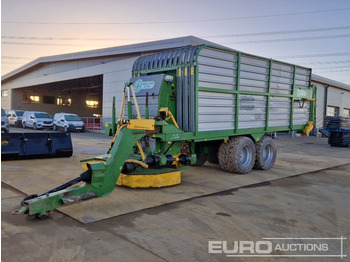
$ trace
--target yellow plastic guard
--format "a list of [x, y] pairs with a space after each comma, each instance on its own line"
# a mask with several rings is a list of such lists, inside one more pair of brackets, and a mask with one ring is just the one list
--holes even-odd
[[154, 174], [140, 175], [141, 174], [134, 175], [130, 174], [128, 175], [124, 174], [120, 174], [120, 176], [117, 183], [116, 184], [120, 186], [126, 186], [132, 188], [160, 188], [162, 187], [176, 185], [181, 183], [181, 172], [179, 171], [174, 171], [176, 172], [171, 172], [158, 174]]
[[313, 121], [309, 121], [305, 128], [303, 132], [305, 133], [303, 134], [309, 134], [312, 130], [314, 126]]

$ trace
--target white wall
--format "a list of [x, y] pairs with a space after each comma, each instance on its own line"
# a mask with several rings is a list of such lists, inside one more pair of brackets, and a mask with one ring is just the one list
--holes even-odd
[[13, 88], [18, 88], [27, 86], [31, 85], [35, 85], [56, 81], [68, 80], [65, 76], [69, 75], [73, 78], [67, 78], [69, 79], [76, 78], [80, 78], [79, 74], [82, 73], [81, 69], [85, 70], [89, 68], [96, 68], [98, 66], [106, 64], [110, 62], [117, 61], [124, 58], [118, 57], [111, 57], [109, 58], [103, 58], [83, 59], [79, 60], [69, 61], [56, 62], [45, 65], [38, 66], [33, 70], [23, 75], [17, 76], [14, 80], [10, 82], [14, 84]]
[[125, 83], [129, 81], [131, 77], [131, 72], [132, 66], [134, 62], [139, 56], [135, 56], [135, 57], [116, 62], [110, 63], [108, 64], [108, 68], [105, 68], [106, 70], [103, 75], [103, 107], [102, 112], [105, 122], [111, 122], [112, 110], [113, 96], [117, 97], [116, 98], [116, 112], [117, 118], [119, 118], [120, 108], [121, 108], [122, 96]]
[[313, 82], [312, 84], [316, 86], [317, 90], [316, 115], [316, 128], [324, 128], [324, 119], [326, 115], [325, 108], [325, 99], [326, 91], [328, 88], [327, 102], [327, 106], [339, 107], [340, 116], [343, 116], [343, 109], [345, 108], [350, 109], [350, 91], [349, 91], [332, 86], [323, 83]]
[[340, 116], [343, 116], [343, 109], [346, 108], [350, 108], [350, 91], [345, 91], [347, 90], [340, 89], [333, 87], [329, 87], [328, 90], [328, 103], [326, 103], [330, 106], [339, 107], [340, 111], [339, 109]]
[[5, 85], [1, 85], [1, 90], [7, 90], [8, 92], [8, 96], [4, 97], [1, 97], [1, 109], [2, 107], [5, 111], [8, 110], [12, 109], [11, 107], [12, 91], [10, 87], [9, 89], [9, 87]]
[[316, 85], [317, 90], [316, 100], [317, 98], [316, 105], [316, 128], [323, 128], [324, 124], [325, 108], [324, 104], [325, 100], [325, 85], [317, 83], [318, 84], [314, 83], [312, 84]]

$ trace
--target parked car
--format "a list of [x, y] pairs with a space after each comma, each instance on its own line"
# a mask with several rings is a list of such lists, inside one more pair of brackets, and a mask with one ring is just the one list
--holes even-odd
[[8, 111], [7, 112], [7, 117], [10, 125], [16, 126], [17, 127], [21, 127], [22, 125], [22, 118], [25, 111], [23, 110], [10, 110]]
[[25, 111], [22, 118], [22, 124], [23, 128], [30, 127], [34, 129], [51, 128], [53, 127], [53, 120], [51, 116], [47, 113], [46, 112], [30, 111]]
[[1, 132], [4, 131], [6, 133], [10, 132], [9, 131], [9, 124], [6, 113], [5, 112], [1, 107]]
[[85, 125], [84, 123], [78, 115], [69, 113], [56, 113], [54, 116], [54, 121], [53, 130], [55, 130], [55, 131], [60, 129], [64, 131], [64, 132], [73, 131], [77, 131], [84, 132], [85, 130]]

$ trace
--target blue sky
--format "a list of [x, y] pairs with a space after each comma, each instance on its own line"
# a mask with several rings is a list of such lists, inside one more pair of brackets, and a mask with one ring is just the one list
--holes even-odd
[[350, 84], [350, 0], [234, 0], [194, 0], [188, 1], [149, 0], [145, 1], [137, 0], [122, 1], [118, 0], [56, 0], [1, 0], [1, 23], [2, 44], [1, 49], [2, 75], [23, 65], [39, 57], [122, 45], [190, 35], [200, 37], [241, 51], [311, 67], [315, 73], [339, 81]]

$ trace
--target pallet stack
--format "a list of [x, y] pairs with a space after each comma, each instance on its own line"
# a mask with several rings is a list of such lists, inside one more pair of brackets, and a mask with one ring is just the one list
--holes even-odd
[[348, 117], [327, 117], [326, 122], [326, 128], [332, 129], [328, 138], [328, 142], [331, 146], [344, 147], [350, 146], [350, 118]]
[[346, 132], [347, 131], [331, 131], [328, 139], [328, 143], [332, 146], [345, 147], [350, 146], [350, 131]]
[[327, 117], [326, 120], [326, 128], [333, 129], [346, 130], [350, 130], [350, 117]]

